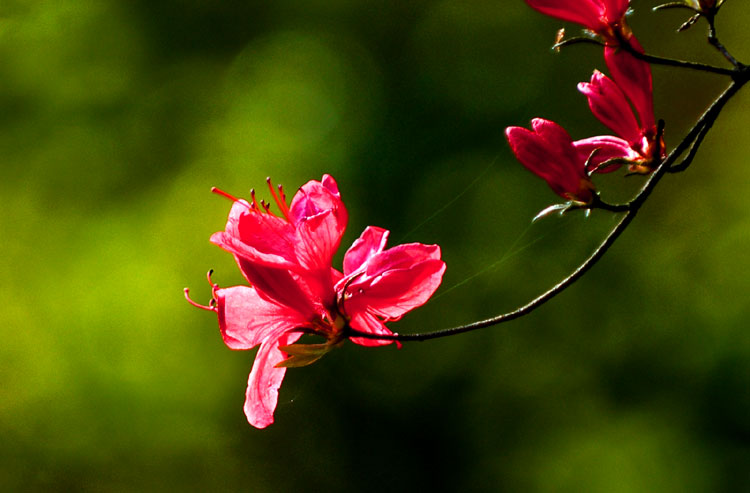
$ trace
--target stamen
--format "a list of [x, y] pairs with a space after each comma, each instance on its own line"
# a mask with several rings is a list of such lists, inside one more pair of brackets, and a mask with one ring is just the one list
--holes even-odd
[[258, 206], [254, 189], [250, 189], [251, 203], [251, 209], [259, 211], [260, 209]]
[[187, 301], [192, 305], [198, 308], [209, 311], [216, 311], [216, 309], [213, 305], [214, 300], [212, 298], [212, 304], [208, 306], [199, 304], [190, 298], [189, 293], [189, 288], [185, 287], [187, 288], [184, 288], [184, 295]]
[[278, 188], [280, 189], [278, 193], [272, 184], [270, 176], [266, 179], [268, 186], [271, 193], [283, 216], [290, 222], [290, 212], [285, 200], [286, 199], [280, 187]]
[[213, 283], [211, 277], [213, 273], [213, 269], [210, 269], [207, 273], [207, 279], [212, 291], [212, 298], [210, 301], [209, 306], [214, 307], [215, 309], [215, 305], [217, 301], [217, 298], [216, 293], [219, 288], [219, 285], [217, 283]]
[[235, 197], [224, 191], [219, 189], [216, 187], [211, 187], [211, 192], [224, 197], [234, 202], [238, 202], [240, 200]]

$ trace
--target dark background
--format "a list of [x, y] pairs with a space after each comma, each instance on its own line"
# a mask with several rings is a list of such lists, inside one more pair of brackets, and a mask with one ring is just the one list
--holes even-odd
[[[13, 490], [127, 491], [132, 490], [359, 491], [737, 491], [750, 485], [750, 307], [748, 300], [750, 209], [748, 94], [742, 93], [729, 103], [689, 171], [666, 178], [631, 227], [593, 271], [542, 309], [513, 323], [443, 340], [374, 349], [348, 344], [311, 366], [287, 372], [273, 426], [261, 431], [249, 427], [241, 410], [254, 352], [232, 352], [223, 345], [213, 315], [191, 308], [181, 296], [185, 285], [200, 302], [211, 297], [203, 275], [210, 267], [223, 287], [242, 281], [230, 255], [207, 242], [210, 234], [223, 228], [230, 203], [209, 193], [211, 185], [244, 197], [250, 188], [263, 189], [268, 175], [291, 190], [328, 172], [336, 178], [351, 216], [344, 247], [369, 224], [389, 228], [395, 242], [440, 243], [449, 269], [434, 300], [390, 327], [405, 334], [463, 324], [515, 308], [552, 286], [573, 269], [614, 225], [617, 217], [602, 211], [549, 218], [531, 225], [534, 214], [560, 199], [511, 156], [502, 131], [540, 116], [558, 121], [576, 138], [605, 133], [574, 86], [605, 64], [594, 46], [571, 47], [556, 55], [549, 49], [562, 22], [535, 13], [520, 0], [330, 0], [222, 1], [73, 0], [4, 2], [0, 10], [0, 232], [0, 489]], [[728, 81], [718, 76], [655, 67], [656, 116], [667, 119], [667, 145], [673, 145]], [[705, 42], [705, 22], [685, 34], [674, 34], [686, 13], [651, 13], [653, 1], [635, 1], [630, 23], [649, 52], [726, 64]], [[740, 60], [750, 61], [747, 28], [750, 12], [744, 2], [728, 1], [717, 21], [721, 38]], [[606, 199], [627, 200], [644, 180], [617, 173], [596, 179]]]

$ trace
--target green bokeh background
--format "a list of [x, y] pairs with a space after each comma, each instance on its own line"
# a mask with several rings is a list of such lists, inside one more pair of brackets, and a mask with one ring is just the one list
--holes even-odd
[[[574, 87], [604, 62], [593, 46], [570, 47], [557, 56], [548, 50], [561, 23], [534, 13], [520, 0], [276, 0], [272, 2], [193, 0], [16, 0], [0, 5], [0, 146], [2, 210], [0, 217], [0, 490], [157, 491], [161, 490], [338, 491], [739, 491], [750, 486], [750, 263], [749, 94], [741, 93], [728, 105], [688, 173], [667, 177], [629, 230], [593, 271], [545, 307], [514, 323], [447, 339], [370, 350], [350, 344], [311, 366], [287, 372], [273, 426], [261, 431], [249, 427], [241, 410], [254, 352], [232, 352], [223, 345], [213, 315], [191, 308], [181, 296], [186, 285], [198, 301], [211, 297], [203, 275], [210, 267], [223, 287], [242, 282], [230, 255], [207, 242], [211, 233], [222, 229], [230, 203], [208, 192], [212, 185], [241, 196], [270, 176], [291, 190], [328, 172], [336, 178], [351, 216], [345, 246], [369, 223], [392, 229], [392, 240], [441, 244], [448, 269], [436, 299], [391, 327], [403, 333], [450, 327], [513, 309], [556, 283], [590, 252], [617, 219], [606, 212], [529, 222], [538, 211], [557, 200], [544, 183], [518, 165], [508, 150], [502, 130], [540, 116], [559, 121], [576, 139], [604, 132]], [[657, 116], [667, 119], [667, 142], [673, 145], [727, 82], [722, 77], [654, 68]], [[705, 42], [705, 24], [676, 36], [684, 12], [651, 13], [652, 1], [635, 1], [631, 24], [648, 51], [720, 64], [724, 62]], [[750, 10], [744, 2], [728, 1], [718, 21], [720, 37], [741, 60], [750, 61]], [[618, 174], [597, 179], [611, 200], [627, 198], [643, 181]]]

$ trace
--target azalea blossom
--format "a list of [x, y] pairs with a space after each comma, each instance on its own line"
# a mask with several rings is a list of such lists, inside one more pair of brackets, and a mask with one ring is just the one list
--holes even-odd
[[[257, 202], [253, 193], [250, 201], [234, 199], [225, 230], [212, 236], [211, 241], [234, 255], [241, 271], [250, 284], [223, 288], [211, 282], [213, 297], [208, 306], [194, 305], [216, 312], [223, 341], [232, 349], [243, 350], [259, 346], [248, 382], [244, 410], [250, 424], [261, 429], [272, 423], [280, 386], [287, 368], [310, 364], [347, 339], [364, 346], [388, 345], [394, 341], [359, 337], [350, 334], [351, 328], [366, 334], [393, 335], [384, 323], [397, 320], [405, 313], [425, 303], [439, 286], [445, 269], [439, 246], [414, 243], [385, 248], [389, 231], [369, 226], [345, 253], [342, 272], [331, 267], [331, 261], [346, 227], [347, 215], [335, 181], [327, 174], [319, 181], [310, 181], [299, 190], [288, 207], [282, 189], [270, 189], [281, 215], [272, 215], [269, 203]], [[318, 344], [295, 344], [304, 333], [323, 337], [325, 342]]]
[[[631, 171], [646, 173], [652, 171], [654, 163], [663, 158], [664, 146], [654, 119], [651, 72], [649, 66], [625, 52], [611, 52], [608, 60], [610, 66], [615, 68], [612, 79], [597, 70], [593, 73], [590, 82], [578, 83], [578, 90], [587, 97], [590, 109], [596, 118], [609, 128], [620, 138], [628, 142], [631, 151], [622, 152], [621, 160], [629, 162]], [[584, 156], [588, 156], [594, 149], [607, 146], [602, 140], [611, 142], [612, 136], [599, 136], [577, 142], [577, 146]], [[594, 166], [613, 158], [605, 152], [595, 158]]]
[[[544, 179], [557, 194], [566, 199], [585, 204], [589, 204], [593, 200], [595, 188], [587, 173], [587, 158], [583, 157], [568, 133], [559, 125], [551, 121], [540, 118], [532, 119], [532, 130], [513, 126], [507, 128], [505, 132], [512, 151], [524, 166], [538, 176]], [[617, 143], [616, 154], [622, 153], [622, 143]], [[628, 148], [626, 141], [623, 147]]]

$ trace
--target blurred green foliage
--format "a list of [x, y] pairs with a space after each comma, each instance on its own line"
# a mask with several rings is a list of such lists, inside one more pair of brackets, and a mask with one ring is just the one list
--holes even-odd
[[[0, 5], [0, 153], [3, 169], [0, 266], [0, 488], [4, 491], [235, 490], [254, 491], [738, 491], [750, 486], [750, 307], [748, 295], [750, 208], [748, 93], [731, 101], [689, 172], [666, 179], [628, 232], [591, 273], [545, 307], [517, 322], [453, 338], [372, 350], [349, 344], [312, 366], [288, 372], [273, 426], [261, 432], [247, 425], [241, 407], [254, 352], [231, 352], [223, 345], [213, 316], [190, 307], [181, 296], [185, 285], [199, 301], [211, 296], [202, 275], [211, 267], [222, 286], [242, 282], [230, 256], [207, 242], [210, 234], [222, 228], [230, 204], [208, 192], [212, 185], [242, 196], [270, 175], [291, 190], [328, 172], [337, 178], [351, 216], [346, 245], [369, 223], [389, 228], [395, 241], [439, 242], [449, 269], [435, 300], [391, 327], [400, 332], [424, 331], [473, 321], [514, 308], [557, 282], [580, 261], [615, 222], [608, 213], [551, 218], [531, 226], [529, 218], [557, 197], [512, 158], [504, 141], [503, 128], [541, 116], [559, 121], [577, 138], [603, 132], [574, 86], [603, 64], [599, 50], [584, 46], [549, 52], [559, 23], [529, 10], [521, 0], [301, 1], [15, 0]], [[727, 82], [715, 76], [655, 68], [657, 116], [667, 118], [667, 142], [672, 144]], [[649, 51], [721, 64], [704, 40], [703, 26], [675, 36], [684, 13], [649, 11], [655, 2], [635, 1], [631, 24]], [[742, 60], [750, 60], [746, 33], [750, 12], [742, 2], [726, 2], [718, 21], [720, 38]], [[641, 182], [618, 175], [599, 180], [606, 196], [625, 199]]]

